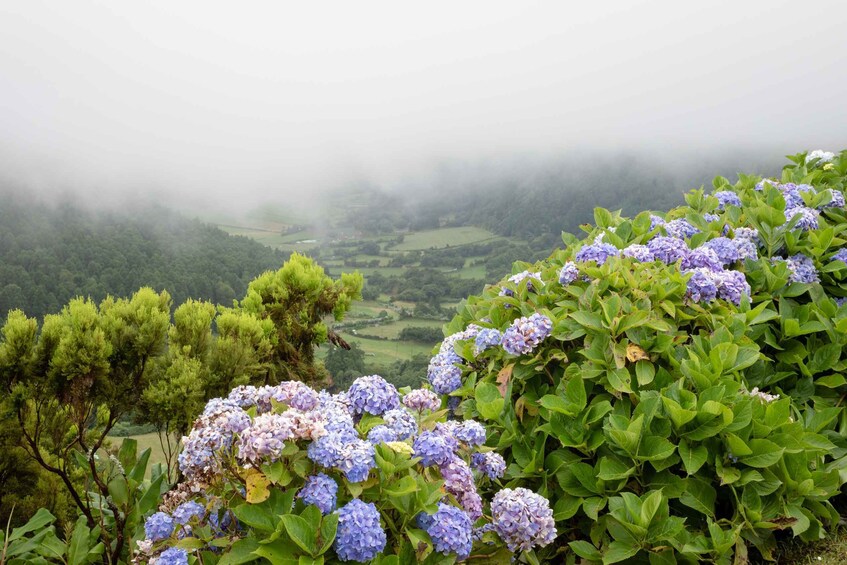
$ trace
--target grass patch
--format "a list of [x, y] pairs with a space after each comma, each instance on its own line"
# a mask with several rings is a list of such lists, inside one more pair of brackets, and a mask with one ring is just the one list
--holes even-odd
[[404, 318], [391, 323], [361, 329], [361, 332], [394, 340], [398, 339], [400, 333], [404, 328], [411, 327], [431, 327], [440, 329], [445, 322], [441, 321], [418, 318]]
[[847, 563], [847, 529], [840, 527], [827, 538], [818, 542], [806, 543], [799, 540], [789, 540], [778, 545], [774, 556], [778, 565], [842, 565]]
[[[350, 343], [356, 343], [365, 351], [366, 355], [365, 362], [369, 365], [380, 365], [387, 366], [398, 360], [407, 360], [419, 353], [431, 354], [432, 346], [411, 342], [368, 339], [355, 336], [347, 332], [343, 332], [343, 338]], [[362, 330], [370, 332], [374, 328], [367, 328], [367, 330]]]
[[479, 242], [498, 237], [494, 233], [481, 228], [470, 226], [460, 226], [462, 227], [444, 228], [410, 233], [405, 235], [403, 243], [398, 244], [391, 249], [398, 251], [425, 250], [432, 248], [440, 248], [448, 246], [456, 246]]
[[[145, 449], [150, 448], [151, 453], [147, 471], [147, 477], [149, 477], [151, 469], [157, 462], [164, 466], [166, 462], [165, 454], [160, 442], [158, 433], [152, 433], [130, 436], [128, 438], [137, 440], [138, 446], [137, 453], [140, 455]], [[108, 439], [114, 448], [119, 448], [122, 442], [126, 438], [113, 436], [108, 436]], [[174, 446], [179, 450], [179, 438], [174, 438]]]

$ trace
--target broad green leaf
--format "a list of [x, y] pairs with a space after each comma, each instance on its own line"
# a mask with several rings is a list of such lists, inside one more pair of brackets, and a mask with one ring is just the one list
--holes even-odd
[[505, 404], [505, 400], [495, 384], [483, 381], [477, 384], [475, 392], [476, 405], [477, 410], [484, 419], [489, 420], [497, 420], [501, 413]]
[[592, 561], [601, 561], [602, 557], [599, 550], [590, 543], [583, 540], [578, 540], [576, 541], [572, 541], [568, 544], [575, 554], [585, 559]]
[[289, 536], [298, 546], [309, 554], [313, 556], [317, 553], [315, 545], [316, 539], [316, 532], [306, 519], [296, 515], [288, 514], [280, 517]]
[[678, 451], [684, 467], [689, 476], [695, 474], [702, 466], [708, 458], [708, 449], [703, 445], [698, 445], [693, 448], [691, 448], [686, 440], [682, 439], [678, 446]]
[[680, 502], [710, 517], [714, 518], [714, 506], [716, 498], [716, 491], [711, 485], [700, 480], [691, 477], [685, 480], [685, 489], [679, 498]]
[[751, 450], [750, 455], [739, 458], [742, 463], [751, 467], [758, 468], [765, 468], [775, 464], [781, 459], [784, 449], [769, 440], [763, 439], [751, 439], [748, 443]]
[[603, 554], [602, 561], [604, 565], [621, 562], [633, 557], [640, 551], [640, 547], [638, 545], [630, 544], [616, 540], [610, 543], [607, 550]]

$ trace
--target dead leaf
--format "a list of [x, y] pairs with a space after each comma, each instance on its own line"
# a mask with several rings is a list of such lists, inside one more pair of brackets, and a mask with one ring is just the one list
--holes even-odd
[[641, 360], [649, 360], [649, 356], [645, 350], [638, 345], [630, 342], [627, 346], [626, 355], [627, 360], [631, 362], [635, 362]]
[[512, 372], [515, 364], [510, 364], [500, 370], [496, 379], [498, 389], [501, 395], [505, 398], [507, 393], [509, 383], [511, 379]]

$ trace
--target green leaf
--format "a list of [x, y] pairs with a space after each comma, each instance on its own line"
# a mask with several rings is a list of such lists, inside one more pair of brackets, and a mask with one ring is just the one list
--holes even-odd
[[590, 543], [584, 540], [570, 541], [569, 545], [576, 555], [590, 561], [601, 561], [602, 557], [599, 550]]
[[90, 531], [86, 523], [86, 517], [80, 516], [75, 525], [68, 548], [68, 565], [86, 565], [89, 550], [88, 543]]
[[639, 546], [615, 540], [611, 542], [603, 555], [602, 561], [604, 565], [621, 562], [626, 560], [636, 555], [640, 550]]
[[320, 535], [322, 543], [318, 553], [323, 554], [330, 548], [336, 536], [338, 521], [338, 513], [332, 513], [323, 518], [323, 521], [320, 528]]
[[107, 485], [107, 489], [114, 503], [119, 506], [123, 506], [127, 504], [128, 500], [128, 487], [126, 479], [121, 475], [119, 474], [112, 478]]
[[44, 528], [55, 521], [56, 517], [49, 512], [46, 508], [39, 508], [29, 521], [24, 525], [14, 529], [9, 536], [8, 541], [11, 542], [16, 540], [22, 537], [26, 534]]
[[479, 413], [485, 420], [497, 420], [501, 413], [505, 404], [505, 400], [496, 385], [481, 380], [477, 385], [475, 392], [476, 406]]
[[710, 517], [714, 518], [714, 506], [717, 494], [714, 488], [709, 484], [694, 478], [689, 478], [685, 480], [685, 489], [679, 499], [681, 503]]
[[315, 556], [317, 552], [315, 547], [316, 529], [313, 529], [309, 522], [303, 518], [292, 514], [287, 514], [280, 517], [287, 533], [294, 542], [311, 556]]
[[265, 505], [255, 505], [246, 503], [232, 507], [232, 511], [236, 518], [246, 525], [257, 529], [264, 532], [275, 532], [277, 521], [272, 513], [271, 514]]
[[646, 436], [641, 442], [638, 452], [637, 459], [654, 462], [663, 460], [674, 454], [676, 446], [667, 439], [657, 436]]
[[140, 455], [128, 474], [127, 477], [137, 483], [141, 483], [145, 479], [147, 468], [152, 452], [152, 448], [147, 448]]
[[756, 468], [766, 468], [778, 462], [782, 457], [784, 449], [773, 442], [763, 439], [750, 439], [749, 446], [751, 450], [751, 455], [740, 457], [740, 461], [746, 465]]
[[650, 361], [640, 360], [636, 362], [635, 368], [637, 380], [640, 387], [646, 386], [653, 382], [655, 375], [655, 366]]
[[133, 468], [136, 462], [138, 444], [136, 439], [130, 438], [124, 438], [119, 449], [118, 459], [124, 469], [129, 469]]
[[695, 474], [702, 466], [708, 458], [708, 449], [703, 445], [699, 445], [693, 448], [690, 447], [687, 441], [683, 439], [678, 445], [678, 449], [684, 468], [689, 475]]
[[259, 544], [257, 540], [253, 538], [247, 538], [234, 542], [229, 549], [218, 562], [217, 565], [239, 565], [256, 561], [256, 555], [253, 553], [259, 548]]

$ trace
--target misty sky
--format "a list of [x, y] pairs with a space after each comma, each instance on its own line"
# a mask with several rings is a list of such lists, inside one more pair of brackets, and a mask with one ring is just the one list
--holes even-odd
[[420, 174], [442, 160], [478, 160], [630, 149], [647, 150], [666, 156], [718, 147], [786, 151], [847, 148], [847, 3], [840, 1], [805, 3], [773, 1], [649, 2], [397, 2], [152, 2], [0, 0], [0, 172], [27, 186], [85, 190], [98, 195], [127, 190], [232, 205], [241, 198], [255, 203], [266, 197], [313, 192], [359, 177], [385, 184]]

